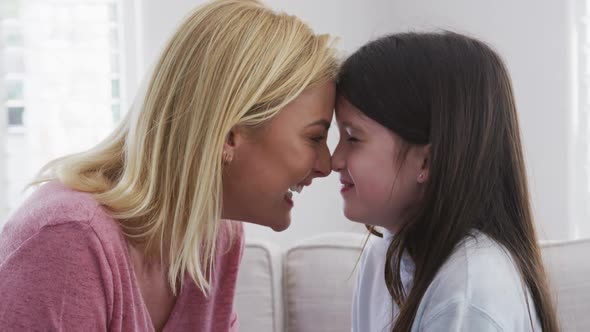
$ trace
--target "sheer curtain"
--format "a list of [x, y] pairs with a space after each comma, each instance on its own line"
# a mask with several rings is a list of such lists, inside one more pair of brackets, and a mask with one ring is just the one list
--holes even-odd
[[25, 194], [22, 190], [43, 164], [56, 157], [88, 148], [104, 138], [118, 121], [123, 111], [124, 84], [121, 73], [124, 65], [122, 48], [121, 9], [120, 0], [2, 0], [0, 7], [0, 56], [2, 60], [0, 67], [0, 108], [2, 115], [0, 138], [0, 228], [8, 215], [22, 200]]

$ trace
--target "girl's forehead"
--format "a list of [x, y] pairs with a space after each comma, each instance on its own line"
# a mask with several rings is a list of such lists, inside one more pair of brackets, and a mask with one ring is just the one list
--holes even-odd
[[337, 122], [340, 127], [350, 126], [351, 127], [358, 127], [362, 128], [366, 126], [370, 122], [368, 117], [365, 115], [357, 108], [349, 102], [345, 101], [346, 102], [337, 102], [335, 109], [335, 117]]

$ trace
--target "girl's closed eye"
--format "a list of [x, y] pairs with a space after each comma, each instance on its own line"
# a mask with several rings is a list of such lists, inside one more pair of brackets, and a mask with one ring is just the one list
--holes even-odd
[[347, 139], [348, 142], [352, 144], [360, 142], [360, 140], [353, 136], [349, 136]]
[[359, 130], [352, 127], [353, 126], [347, 125], [345, 128], [344, 133], [343, 133], [346, 138], [346, 141], [350, 143], [350, 144], [354, 144], [360, 142], [360, 139], [358, 138]]
[[350, 128], [346, 128], [345, 132], [344, 130], [344, 135], [346, 139], [346, 141], [352, 144], [360, 142], [360, 139], [358, 138], [358, 134], [357, 130], [354, 130], [354, 131]]

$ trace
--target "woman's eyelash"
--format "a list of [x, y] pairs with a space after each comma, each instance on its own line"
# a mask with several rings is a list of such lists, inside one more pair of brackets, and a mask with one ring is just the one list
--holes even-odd
[[324, 136], [315, 136], [317, 137], [313, 137], [312, 140], [318, 143], [319, 143], [325, 140], [326, 137]]

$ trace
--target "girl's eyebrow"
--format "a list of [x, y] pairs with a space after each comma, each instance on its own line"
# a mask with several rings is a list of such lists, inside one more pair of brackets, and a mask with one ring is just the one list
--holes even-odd
[[362, 126], [355, 125], [348, 121], [340, 121], [342, 122], [338, 122], [340, 127], [344, 129], [349, 128], [356, 131], [360, 132], [364, 132]]

